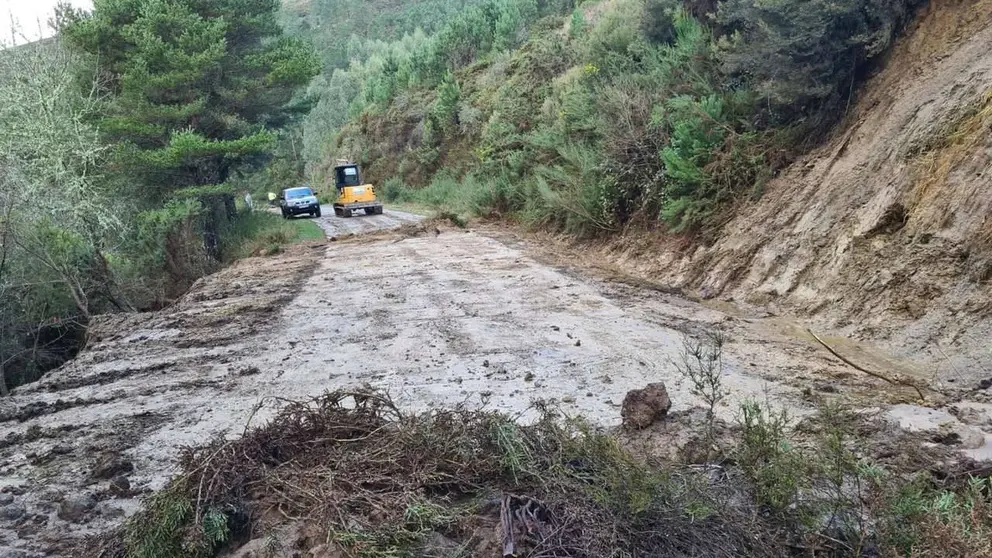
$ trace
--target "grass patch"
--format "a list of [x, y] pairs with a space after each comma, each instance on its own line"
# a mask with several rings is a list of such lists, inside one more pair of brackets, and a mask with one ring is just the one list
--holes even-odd
[[225, 236], [225, 245], [224, 254], [227, 261], [253, 256], [266, 256], [280, 253], [289, 245], [311, 241], [323, 241], [326, 237], [324, 232], [312, 219], [300, 218], [286, 220], [277, 214], [259, 210], [241, 213], [231, 226], [231, 230]]

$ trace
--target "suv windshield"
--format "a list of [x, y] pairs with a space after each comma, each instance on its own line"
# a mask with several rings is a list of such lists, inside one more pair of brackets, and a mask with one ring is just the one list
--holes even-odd
[[313, 195], [309, 188], [297, 188], [295, 189], [290, 189], [286, 190], [285, 195], [286, 199], [296, 199], [305, 197]]

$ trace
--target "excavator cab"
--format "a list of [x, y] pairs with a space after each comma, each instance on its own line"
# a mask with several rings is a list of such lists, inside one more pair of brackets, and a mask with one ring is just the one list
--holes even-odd
[[373, 185], [363, 183], [359, 166], [355, 164], [344, 164], [336, 166], [334, 170], [335, 182], [338, 193], [338, 198], [333, 207], [336, 215], [342, 217], [351, 217], [354, 211], [364, 210], [367, 215], [383, 214], [383, 205], [377, 200]]

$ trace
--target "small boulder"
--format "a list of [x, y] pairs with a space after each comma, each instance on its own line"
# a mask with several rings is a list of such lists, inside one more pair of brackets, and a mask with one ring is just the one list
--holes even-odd
[[671, 407], [671, 402], [664, 383], [658, 382], [649, 384], [643, 389], [632, 390], [627, 393], [622, 403], [621, 412], [624, 426], [631, 429], [643, 429], [664, 418]]
[[90, 495], [84, 494], [68, 495], [61, 503], [58, 510], [58, 517], [66, 521], [73, 522], [81, 522], [85, 515], [95, 507], [96, 503]]
[[124, 459], [119, 455], [115, 454], [109, 454], [103, 456], [98, 460], [91, 473], [92, 477], [96, 479], [110, 479], [120, 474], [133, 472], [134, 468], [132, 463]]
[[0, 507], [0, 519], [12, 521], [18, 520], [26, 514], [26, 508], [22, 504], [12, 503]]
[[128, 477], [125, 475], [117, 475], [110, 480], [110, 490], [114, 495], [123, 496], [129, 494], [131, 487]]

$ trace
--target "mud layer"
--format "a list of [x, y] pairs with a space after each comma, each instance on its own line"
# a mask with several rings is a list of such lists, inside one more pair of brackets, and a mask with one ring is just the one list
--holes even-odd
[[[641, 285], [553, 262], [544, 252], [497, 231], [473, 232], [428, 228], [294, 248], [275, 257], [249, 259], [201, 281], [173, 307], [153, 314], [110, 316], [95, 323], [88, 346], [77, 359], [0, 402], [0, 492], [7, 503], [0, 521], [0, 545], [53, 556], [73, 538], [112, 527], [137, 508], [140, 496], [163, 486], [174, 472], [177, 448], [241, 434], [247, 423], [267, 420], [285, 401], [368, 384], [388, 391], [402, 407], [413, 410], [456, 405], [501, 409], [530, 421], [534, 400], [550, 401], [603, 427], [619, 424], [621, 401], [628, 390], [659, 381], [666, 382], [675, 414], [699, 405], [674, 367], [683, 337], [721, 328], [727, 335], [724, 382], [732, 395], [718, 411], [724, 420], [733, 420], [737, 403], [746, 398], [765, 398], [802, 416], [824, 394], [863, 406], [914, 402], [915, 392], [860, 373], [811, 342], [778, 332], [758, 318], [707, 306]], [[980, 402], [966, 416], [976, 435], [958, 437], [980, 446], [989, 415]], [[949, 415], [919, 427], [935, 429], [959, 419]], [[128, 479], [126, 491], [119, 487], [121, 475]]]

